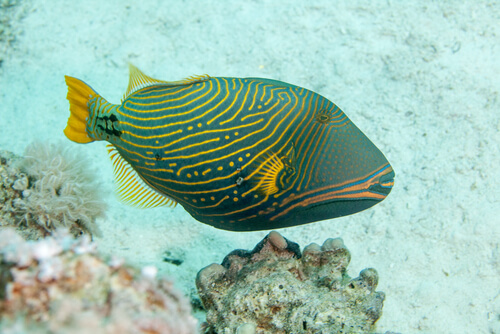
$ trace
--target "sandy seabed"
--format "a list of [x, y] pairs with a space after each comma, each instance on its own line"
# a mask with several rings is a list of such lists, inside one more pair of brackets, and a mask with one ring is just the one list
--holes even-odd
[[[181, 207], [141, 210], [125, 206], [114, 198], [112, 168], [103, 143], [80, 145], [68, 142], [62, 132], [69, 114], [64, 74], [81, 78], [112, 102], [119, 103], [128, 82], [127, 62], [132, 62], [151, 76], [166, 80], [176, 80], [195, 74], [222, 76], [274, 78], [312, 89], [338, 104], [351, 119], [384, 153], [396, 171], [395, 189], [383, 203], [352, 216], [280, 230], [284, 236], [303, 245], [323, 242], [326, 237], [342, 237], [353, 255], [349, 273], [354, 277], [365, 267], [376, 267], [380, 276], [379, 290], [387, 295], [378, 330], [408, 333], [500, 333], [500, 100], [500, 5], [494, 1], [276, 1], [67, 1], [4, 1], [0, 11], [5, 29], [0, 36], [0, 148], [20, 154], [32, 140], [65, 141], [94, 163], [109, 207], [107, 220], [98, 221], [104, 237], [98, 239], [101, 251], [121, 256], [138, 265], [155, 265], [189, 295], [194, 293], [194, 280], [197, 270], [221, 259], [234, 248], [252, 248], [267, 232], [236, 233], [218, 230], [195, 221]], [[179, 267], [162, 261], [165, 255], [185, 260]]]

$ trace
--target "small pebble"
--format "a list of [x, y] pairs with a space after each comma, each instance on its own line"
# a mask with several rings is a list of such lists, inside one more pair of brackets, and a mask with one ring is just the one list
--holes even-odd
[[155, 278], [157, 274], [158, 270], [155, 266], [146, 266], [142, 268], [141, 273], [142, 276], [147, 278], [150, 279], [155, 279]]

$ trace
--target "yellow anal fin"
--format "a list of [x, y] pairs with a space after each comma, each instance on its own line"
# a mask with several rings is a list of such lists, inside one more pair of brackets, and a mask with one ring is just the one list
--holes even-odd
[[202, 75], [192, 76], [182, 80], [176, 81], [166, 81], [155, 79], [145, 74], [132, 64], [129, 64], [129, 68], [130, 74], [128, 87], [124, 95], [123, 100], [135, 92], [146, 87], [157, 85], [171, 86], [186, 85], [204, 81], [210, 79], [210, 76], [206, 74]]
[[87, 120], [89, 116], [88, 103], [89, 99], [97, 95], [97, 94], [92, 88], [82, 81], [73, 77], [65, 76], [65, 80], [68, 88], [67, 98], [70, 104], [70, 111], [71, 113], [64, 132], [67, 138], [78, 143], [89, 143], [95, 140], [89, 136], [86, 130]]
[[115, 176], [116, 192], [120, 200], [125, 203], [140, 208], [152, 208], [166, 205], [171, 206], [175, 206], [178, 202], [164, 195], [159, 193], [147, 185], [130, 165], [129, 163], [122, 158], [116, 148], [112, 145], [107, 145], [109, 154], [113, 164]]

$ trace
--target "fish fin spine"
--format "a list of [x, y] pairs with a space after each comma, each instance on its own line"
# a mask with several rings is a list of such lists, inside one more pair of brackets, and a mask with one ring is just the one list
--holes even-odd
[[257, 172], [251, 180], [256, 184], [256, 189], [259, 194], [268, 196], [277, 193], [279, 190], [278, 178], [279, 174], [283, 171], [285, 166], [279, 157], [272, 151], [269, 151], [264, 153], [256, 162], [258, 166], [257, 167]]
[[153, 78], [145, 74], [135, 66], [129, 63], [129, 83], [126, 92], [122, 98], [122, 102], [129, 96], [134, 93], [144, 88], [156, 85], [171, 86], [188, 85], [208, 80], [212, 77], [206, 74], [202, 75], [197, 75], [191, 76], [182, 80], [176, 81], [165, 81]]
[[90, 137], [87, 131], [87, 122], [89, 115], [89, 109], [88, 104], [90, 99], [98, 95], [92, 88], [82, 81], [76, 78], [68, 76], [65, 76], [65, 80], [68, 88], [67, 98], [70, 104], [70, 114], [64, 133], [68, 139], [78, 143], [89, 143], [95, 140], [94, 138]]
[[291, 182], [291, 178], [296, 175], [295, 166], [296, 160], [295, 147], [293, 142], [288, 142], [278, 155], [271, 150], [268, 150], [258, 157], [253, 163], [254, 173], [250, 179], [255, 185], [256, 191], [262, 195], [269, 196], [274, 194], [283, 189]]
[[126, 204], [140, 208], [151, 208], [163, 206], [175, 207], [177, 203], [175, 200], [154, 190], [151, 186], [146, 183], [132, 167], [120, 154], [114, 145], [107, 145], [109, 155], [114, 167], [116, 193], [120, 200]]

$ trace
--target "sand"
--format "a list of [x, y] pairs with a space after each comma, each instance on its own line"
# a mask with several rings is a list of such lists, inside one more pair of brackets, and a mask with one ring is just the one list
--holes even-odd
[[[267, 232], [236, 233], [218, 230], [193, 220], [181, 207], [140, 210], [120, 204], [113, 195], [113, 174], [103, 142], [80, 146], [67, 140], [62, 132], [68, 116], [64, 75], [72, 75], [84, 80], [109, 100], [118, 104], [128, 83], [127, 62], [132, 62], [151, 76], [166, 80], [177, 80], [190, 75], [207, 73], [213, 76], [269, 77], [309, 88], [336, 102], [359, 128], [382, 150], [396, 171], [395, 188], [384, 202], [366, 211], [348, 217], [279, 230], [286, 237], [304, 246], [311, 242], [322, 243], [326, 237], [342, 237], [353, 255], [349, 273], [354, 277], [365, 267], [376, 267], [380, 276], [379, 289], [388, 295], [377, 330], [407, 333], [500, 333], [500, 100], [500, 6], [494, 1], [453, 1], [443, 2], [401, 1], [136, 1], [3, 1], [0, 14], [4, 23], [11, 17], [9, 28], [0, 35], [1, 50], [0, 85], [0, 147], [22, 155], [25, 146], [34, 140], [63, 141], [82, 153], [95, 165], [109, 209], [107, 219], [98, 222], [104, 234], [98, 240], [101, 251], [121, 256], [138, 265], [157, 265], [161, 275], [172, 277], [183, 291], [194, 296], [194, 278], [199, 269], [221, 259], [234, 248], [252, 248]], [[164, 255], [184, 260], [180, 267], [163, 261]]]

